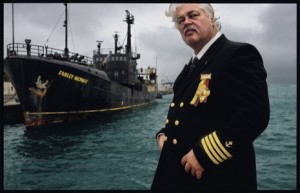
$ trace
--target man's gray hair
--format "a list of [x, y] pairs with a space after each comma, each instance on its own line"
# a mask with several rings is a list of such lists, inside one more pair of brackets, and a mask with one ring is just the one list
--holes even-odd
[[[207, 14], [209, 18], [212, 18], [218, 30], [222, 29], [221, 28], [221, 25], [219, 21], [216, 20], [220, 19], [215, 17], [215, 16], [213, 7], [209, 4], [199, 3], [199, 8], [203, 9], [206, 14]], [[177, 17], [176, 13], [176, 9], [185, 4], [178, 4], [172, 3], [169, 5], [169, 9], [165, 11], [165, 15], [168, 17], [172, 17], [172, 21], [174, 22], [176, 30], [177, 29], [178, 29]]]

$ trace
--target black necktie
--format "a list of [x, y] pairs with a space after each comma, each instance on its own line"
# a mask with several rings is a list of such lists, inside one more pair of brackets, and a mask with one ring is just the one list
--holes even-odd
[[195, 57], [192, 62], [189, 69], [189, 73], [187, 74], [190, 74], [199, 61], [200, 60], [196, 57]]

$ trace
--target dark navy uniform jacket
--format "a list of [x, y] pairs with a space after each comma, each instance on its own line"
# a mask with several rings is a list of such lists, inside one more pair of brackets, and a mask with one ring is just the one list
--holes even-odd
[[[173, 89], [174, 95], [169, 110], [165, 126], [157, 133], [164, 133], [166, 137], [152, 185], [150, 190], [204, 190], [221, 191], [246, 190], [250, 191], [257, 190], [255, 154], [252, 142], [266, 129], [269, 119], [269, 103], [266, 79], [267, 75], [263, 64], [262, 57], [254, 46], [250, 44], [234, 42], [221, 35], [211, 46], [197, 64], [195, 68], [189, 73], [189, 65], [186, 65], [175, 81]], [[200, 181], [190, 174], [185, 172], [181, 162], [182, 157], [192, 149], [197, 159], [205, 170]]]

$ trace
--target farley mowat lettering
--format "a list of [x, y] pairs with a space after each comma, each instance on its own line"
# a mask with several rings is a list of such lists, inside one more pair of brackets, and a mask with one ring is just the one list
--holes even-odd
[[82, 78], [84, 77], [77, 76], [73, 74], [60, 70], [58, 73], [58, 75], [72, 80], [85, 84], [89, 83], [88, 82], [88, 79]]

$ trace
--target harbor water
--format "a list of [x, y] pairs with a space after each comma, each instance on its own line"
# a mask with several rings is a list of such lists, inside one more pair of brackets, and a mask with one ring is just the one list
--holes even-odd
[[[166, 95], [161, 99], [157, 99], [155, 103], [144, 107], [128, 111], [98, 120], [88, 120], [54, 125], [38, 128], [26, 129], [23, 124], [4, 125], [3, 132], [3, 174], [4, 190], [148, 190], [151, 185], [159, 157], [159, 153], [155, 139], [156, 132], [164, 125], [169, 105], [172, 99], [172, 95]], [[254, 142], [256, 153], [258, 185], [259, 190], [296, 190], [296, 184], [296, 90], [296, 85], [278, 84], [270, 84], [269, 91], [271, 114], [270, 120], [267, 130]]]

